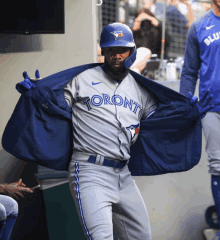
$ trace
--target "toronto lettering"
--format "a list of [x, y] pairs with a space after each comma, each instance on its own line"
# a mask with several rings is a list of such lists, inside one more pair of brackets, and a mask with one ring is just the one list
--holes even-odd
[[141, 105], [131, 99], [129, 100], [125, 97], [124, 99], [119, 95], [118, 94], [114, 95], [111, 97], [107, 94], [102, 93], [104, 94], [101, 95], [93, 95], [90, 100], [90, 98], [87, 98], [87, 99], [83, 101], [84, 105], [86, 106], [88, 110], [91, 110], [92, 108], [91, 104], [92, 105], [98, 107], [102, 105], [112, 105], [121, 106], [125, 108], [129, 108], [129, 110], [136, 114], [139, 108], [139, 114], [140, 112], [142, 113]]

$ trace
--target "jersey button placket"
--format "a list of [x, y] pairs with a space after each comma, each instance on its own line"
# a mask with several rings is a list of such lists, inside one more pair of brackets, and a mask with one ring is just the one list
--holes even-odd
[[[122, 131], [121, 130], [122, 125], [120, 121], [120, 117], [118, 113], [118, 108], [121, 107], [116, 104], [115, 105], [116, 119], [117, 119], [119, 123], [119, 128], [118, 133], [119, 145], [120, 143], [119, 147], [121, 150], [121, 144], [120, 135]], [[117, 93], [117, 89], [118, 83], [115, 83], [116, 88], [114, 94], [115, 96]], [[116, 103], [116, 100], [115, 101]]]

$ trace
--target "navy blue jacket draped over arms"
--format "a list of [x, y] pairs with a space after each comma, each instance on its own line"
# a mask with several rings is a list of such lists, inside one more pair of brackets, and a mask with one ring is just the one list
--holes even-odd
[[[83, 71], [102, 64], [87, 64], [62, 71], [35, 82], [36, 88], [26, 91], [24, 90], [5, 128], [2, 139], [2, 145], [5, 150], [19, 159], [26, 161], [33, 162], [46, 167], [58, 170], [68, 170], [68, 166], [71, 159], [73, 145], [72, 116], [71, 109], [66, 102], [64, 98], [64, 88], [71, 79]], [[158, 106], [154, 114], [145, 120], [141, 120], [139, 136], [135, 144], [131, 146], [131, 157], [129, 161], [129, 168], [133, 176], [156, 175], [167, 173], [185, 171], [190, 169], [195, 166], [199, 162], [201, 155], [202, 128], [198, 110], [196, 106], [191, 106], [188, 98], [175, 91], [155, 82], [132, 71], [131, 72], [132, 76], [141, 84], [149, 89], [155, 96], [158, 102]], [[15, 87], [19, 88], [19, 84]]]

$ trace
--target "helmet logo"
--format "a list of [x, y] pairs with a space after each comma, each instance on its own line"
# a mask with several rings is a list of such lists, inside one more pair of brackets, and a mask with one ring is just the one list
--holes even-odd
[[113, 35], [114, 35], [115, 39], [115, 40], [119, 40], [117, 39], [123, 37], [123, 35], [122, 31], [115, 31], [110, 33]]

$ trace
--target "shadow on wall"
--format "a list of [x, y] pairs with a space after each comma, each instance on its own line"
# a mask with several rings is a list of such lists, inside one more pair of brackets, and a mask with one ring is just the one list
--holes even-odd
[[0, 183], [8, 183], [13, 182], [18, 180], [22, 174], [24, 167], [27, 163], [27, 162], [22, 161], [15, 158], [15, 157], [8, 153], [3, 149], [1, 149], [0, 152]]
[[43, 50], [42, 43], [41, 35], [37, 34], [32, 35], [28, 35], [8, 34], [0, 34], [0, 53], [7, 53], [24, 52], [41, 51]]

